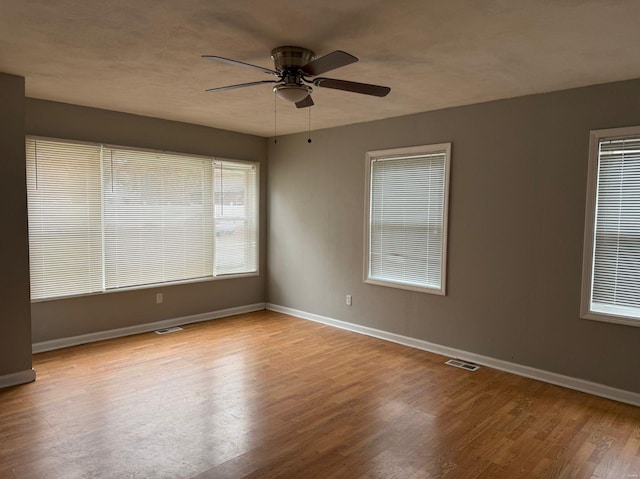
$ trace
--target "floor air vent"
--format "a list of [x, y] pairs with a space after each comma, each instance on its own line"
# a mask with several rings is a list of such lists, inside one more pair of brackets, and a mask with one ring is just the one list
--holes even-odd
[[471, 371], [475, 371], [479, 369], [479, 366], [472, 364], [452, 359], [446, 361], [445, 364], [464, 369]]
[[175, 327], [165, 328], [153, 331], [157, 334], [166, 334], [184, 330], [180, 327]]

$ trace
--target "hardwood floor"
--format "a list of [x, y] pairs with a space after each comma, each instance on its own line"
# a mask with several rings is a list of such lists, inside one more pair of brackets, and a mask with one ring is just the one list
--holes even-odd
[[0, 477], [5, 478], [381, 478], [545, 478], [640, 479], [640, 408], [485, 368], [471, 372], [444, 365], [444, 357], [268, 311], [186, 326], [184, 331], [165, 335], [150, 333], [35, 355], [37, 382], [0, 391]]

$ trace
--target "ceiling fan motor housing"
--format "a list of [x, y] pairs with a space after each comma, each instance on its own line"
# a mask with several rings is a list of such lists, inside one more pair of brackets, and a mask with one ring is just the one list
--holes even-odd
[[271, 57], [274, 62], [275, 68], [281, 75], [283, 83], [276, 85], [273, 89], [279, 97], [289, 102], [296, 103], [303, 100], [312, 92], [312, 88], [303, 84], [300, 68], [309, 63], [315, 59], [315, 53], [309, 49], [293, 46], [283, 46], [272, 49]]
[[298, 68], [309, 63], [315, 59], [315, 53], [309, 49], [293, 46], [281, 46], [283, 47], [278, 47], [272, 50], [271, 57], [274, 62], [275, 68], [277, 71], [282, 72], [293, 67]]

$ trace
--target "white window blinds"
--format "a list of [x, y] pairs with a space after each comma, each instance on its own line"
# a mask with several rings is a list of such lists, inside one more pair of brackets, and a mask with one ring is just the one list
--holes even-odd
[[257, 173], [255, 164], [238, 163], [229, 161], [221, 162], [216, 161], [214, 165], [215, 213], [215, 274], [219, 276], [223, 275], [257, 271], [257, 239], [258, 235], [257, 226], [258, 222]]
[[104, 148], [104, 226], [105, 248], [105, 284], [107, 289], [199, 278], [211, 276], [213, 267], [213, 245], [212, 160], [162, 153]]
[[101, 291], [103, 287], [102, 269], [101, 180], [100, 147], [95, 145], [74, 144], [28, 138], [26, 144], [26, 157], [30, 254], [31, 298], [43, 298]]
[[598, 146], [597, 189], [596, 196], [591, 303], [591, 310], [595, 312], [624, 316], [640, 319], [640, 135], [632, 137], [617, 139], [600, 139]]
[[218, 276], [258, 272], [258, 167], [256, 163], [214, 159], [179, 154], [75, 143], [29, 137], [26, 143], [27, 159], [30, 250], [32, 299], [47, 299], [138, 286], [153, 285]]
[[367, 281], [374, 283], [389, 283], [414, 289], [422, 290], [444, 294], [444, 272], [446, 240], [446, 222], [449, 144], [428, 147], [412, 148], [406, 151], [369, 153], [369, 179], [368, 270]]

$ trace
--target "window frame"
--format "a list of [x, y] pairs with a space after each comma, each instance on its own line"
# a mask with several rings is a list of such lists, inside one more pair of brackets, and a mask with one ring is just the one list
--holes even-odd
[[[365, 210], [364, 233], [363, 278], [364, 283], [380, 286], [390, 287], [405, 290], [446, 296], [447, 274], [447, 260], [449, 201], [450, 171], [452, 142], [442, 143], [390, 149], [367, 151], [365, 161]], [[441, 152], [445, 153], [444, 175], [442, 235], [440, 266], [440, 287], [436, 288], [409, 284], [395, 281], [372, 278], [370, 274], [371, 254], [370, 248], [371, 242], [371, 174], [372, 164], [375, 160], [383, 158], [393, 161], [392, 157], [404, 158], [408, 156], [426, 155]]]
[[583, 255], [581, 294], [580, 317], [584, 319], [640, 327], [640, 318], [636, 318], [613, 313], [607, 313], [591, 310], [591, 303], [595, 247], [595, 226], [597, 207], [600, 140], [610, 140], [634, 137], [640, 138], [640, 126], [627, 127], [595, 130], [590, 131], [587, 185], [585, 211]]
[[[217, 275], [214, 273], [208, 276], [156, 283], [128, 286], [117, 288], [106, 288], [103, 281], [103, 289], [99, 291], [86, 292], [39, 298], [30, 298], [31, 303], [35, 303], [106, 294], [146, 289], [159, 288], [171, 286], [259, 276], [261, 274], [260, 267], [261, 259], [260, 255], [261, 205], [260, 197], [261, 179], [261, 165], [259, 161], [235, 159], [210, 155], [204, 155], [123, 145], [44, 136], [38, 135], [25, 135], [25, 143], [28, 139], [90, 146], [173, 155], [209, 160], [213, 163], [220, 162], [226, 162], [251, 165], [255, 167], [256, 177], [255, 181], [256, 237], [255, 251], [256, 259], [256, 267], [255, 271]], [[101, 233], [104, 245], [104, 229]], [[104, 187], [104, 182], [101, 182], [101, 191]], [[104, 200], [101, 192], [101, 204]], [[102, 176], [102, 164], [100, 173]]]

